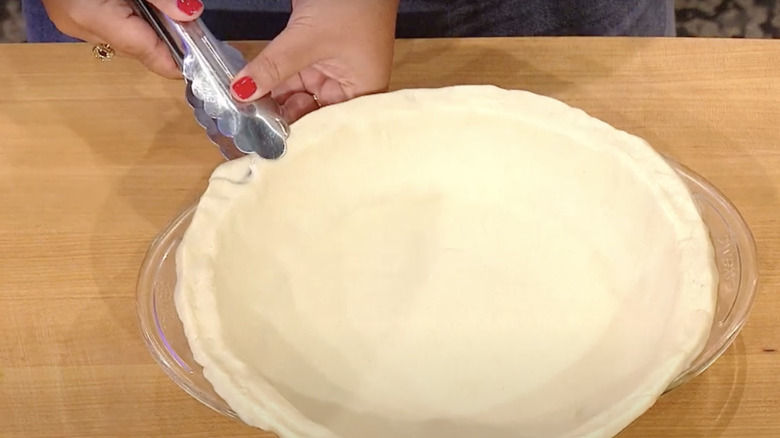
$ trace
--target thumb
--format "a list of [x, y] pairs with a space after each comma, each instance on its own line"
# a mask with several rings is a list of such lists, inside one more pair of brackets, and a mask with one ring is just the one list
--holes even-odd
[[317, 50], [316, 37], [309, 26], [297, 26], [293, 25], [288, 27], [267, 45], [264, 50], [237, 74], [231, 86], [233, 96], [240, 101], [252, 101], [258, 99], [268, 93], [278, 85], [321, 59]]
[[201, 0], [147, 0], [163, 13], [172, 19], [178, 21], [191, 21], [199, 17], [205, 8]]

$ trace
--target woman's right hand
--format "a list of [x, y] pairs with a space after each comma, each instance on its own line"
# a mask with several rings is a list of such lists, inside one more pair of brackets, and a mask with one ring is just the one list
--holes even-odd
[[[41, 0], [45, 7], [50, 18], [60, 32], [81, 40], [92, 43], [107, 43], [119, 54], [131, 56], [143, 63], [149, 70], [169, 78], [177, 78], [181, 75], [167, 48], [154, 31], [143, 19], [135, 14], [129, 2], [125, 0], [104, 0], [99, 2], [80, 0]], [[147, 0], [165, 14], [175, 20], [182, 21], [194, 20], [200, 16], [203, 11], [203, 3], [199, 0]]]

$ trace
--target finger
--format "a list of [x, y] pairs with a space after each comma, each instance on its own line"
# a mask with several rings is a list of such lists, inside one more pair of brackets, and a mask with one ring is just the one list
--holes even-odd
[[310, 67], [289, 78], [272, 90], [271, 95], [277, 102], [283, 103], [293, 94], [303, 91], [317, 95], [322, 106], [343, 101], [347, 99], [346, 95], [338, 82], [330, 78], [314, 67]]
[[[132, 55], [118, 49], [112, 44], [103, 38], [93, 35], [83, 40], [84, 41], [95, 44], [105, 43], [110, 45], [115, 57], [133, 59], [140, 62], [150, 71], [158, 75], [168, 79], [181, 79], [182, 75], [177, 65], [173, 63], [170, 65], [166, 63], [161, 65], [158, 63], [145, 60], [139, 60], [137, 56]], [[165, 56], [168, 52], [163, 51], [159, 57], [151, 58], [152, 61], [159, 59], [165, 60]]]
[[324, 81], [316, 88], [309, 91], [317, 95], [320, 103], [322, 106], [331, 105], [345, 101], [358, 96], [347, 93], [340, 82], [332, 79], [329, 79]]
[[129, 4], [122, 0], [113, 0], [106, 3], [103, 8], [93, 8], [93, 17], [90, 22], [84, 24], [84, 27], [91, 29], [93, 34], [103, 42], [110, 44], [114, 49], [138, 59], [150, 70], [162, 76], [170, 78], [179, 78], [181, 74], [168, 49], [148, 24], [142, 19], [134, 14]]
[[169, 54], [166, 47], [161, 50], [159, 56], [154, 56], [147, 59], [140, 59], [136, 56], [132, 55], [121, 50], [104, 38], [99, 37], [93, 34], [91, 34], [82, 40], [94, 44], [108, 43], [117, 57], [124, 58], [131, 58], [141, 62], [150, 71], [165, 78], [172, 79], [180, 79], [182, 75], [178, 67], [172, 59]]
[[271, 90], [271, 97], [282, 105], [293, 95], [306, 90], [300, 74], [298, 74], [290, 77]]
[[201, 0], [148, 0], [148, 2], [152, 4], [158, 9], [173, 20], [180, 21], [191, 21], [198, 18], [202, 13], [204, 9], [204, 6]]
[[312, 35], [309, 26], [292, 26], [287, 28], [281, 33], [253, 60], [238, 73], [231, 86], [233, 96], [240, 101], [250, 101], [255, 100], [265, 95], [286, 80], [317, 61], [320, 55], [313, 49], [317, 46], [312, 44], [312, 40], [316, 39], [316, 35]]
[[317, 102], [311, 94], [304, 92], [299, 92], [290, 96], [282, 106], [282, 114], [285, 120], [289, 123], [293, 123], [305, 115], [320, 108]]

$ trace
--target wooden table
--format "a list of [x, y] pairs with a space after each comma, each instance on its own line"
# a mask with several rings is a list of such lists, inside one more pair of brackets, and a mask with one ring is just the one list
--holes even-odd
[[[153, 77], [132, 61], [119, 59], [104, 64], [93, 60], [87, 45], [0, 46], [0, 435], [4, 437], [270, 437], [210, 411], [192, 399], [167, 378], [144, 348], [136, 321], [134, 302], [136, 275], [148, 243], [168, 220], [199, 195], [211, 170], [221, 161], [182, 100], [182, 84]], [[759, 246], [761, 284], [752, 317], [733, 347], [708, 372], [667, 396], [623, 433], [620, 438], [780, 437], [780, 352], [780, 275], [780, 44], [770, 41], [665, 39], [559, 39], [400, 41], [392, 88], [438, 86], [467, 83], [490, 83], [554, 96], [638, 135], [708, 178], [733, 200], [751, 226]], [[260, 51], [261, 44], [240, 44], [249, 55]]]

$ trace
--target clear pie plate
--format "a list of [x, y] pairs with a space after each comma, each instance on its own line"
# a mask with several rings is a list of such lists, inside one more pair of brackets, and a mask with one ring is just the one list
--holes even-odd
[[[690, 189], [709, 228], [716, 255], [716, 260], [720, 278], [715, 319], [706, 347], [689, 368], [672, 382], [667, 391], [672, 390], [703, 372], [724, 353], [734, 340], [745, 323], [754, 300], [757, 282], [757, 265], [755, 243], [747, 225], [737, 210], [725, 196], [703, 178], [670, 159], [669, 162], [681, 176]], [[171, 379], [190, 395], [215, 411], [231, 417], [237, 416], [228, 405], [214, 390], [203, 374], [200, 365], [194, 361], [174, 305], [174, 288], [176, 280], [175, 253], [183, 235], [189, 224], [196, 206], [192, 205], [172, 221], [151, 244], [140, 271], [137, 288], [137, 311], [143, 338], [151, 354]]]

